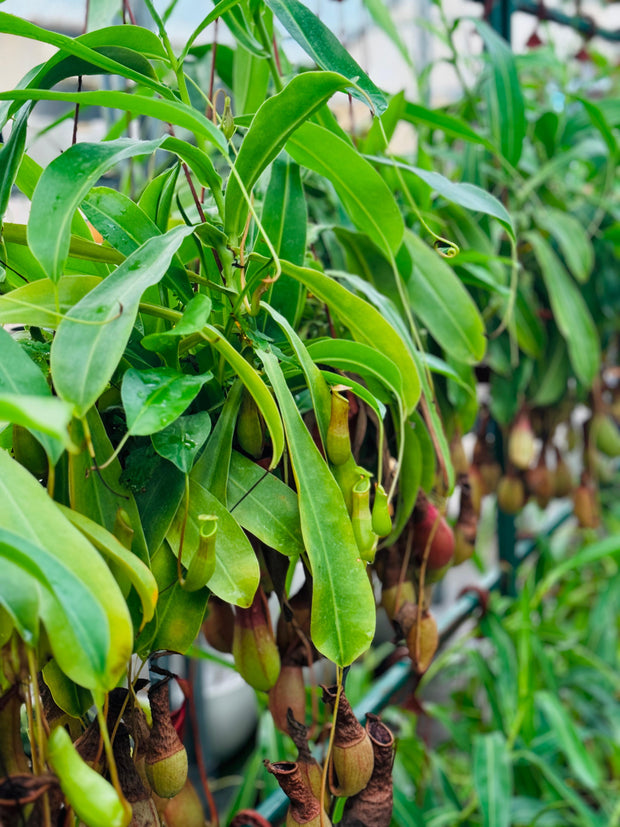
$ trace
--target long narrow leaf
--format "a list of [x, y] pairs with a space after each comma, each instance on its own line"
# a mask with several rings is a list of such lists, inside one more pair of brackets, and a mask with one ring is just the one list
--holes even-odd
[[356, 227], [366, 233], [389, 258], [397, 251], [403, 238], [404, 224], [400, 211], [392, 193], [376, 170], [348, 143], [329, 130], [312, 123], [306, 123], [291, 136], [287, 144], [287, 150], [298, 163], [322, 175], [332, 182], [345, 208]]
[[324, 655], [341, 666], [348, 665], [369, 647], [374, 632], [375, 618], [374, 599], [363, 563], [360, 559], [353, 531], [340, 489], [316, 447], [296, 407], [276, 358], [272, 354], [260, 351], [260, 355], [279, 403], [284, 421], [291, 461], [297, 485], [302, 533], [313, 575], [314, 588], [312, 605], [311, 628], [313, 642]]

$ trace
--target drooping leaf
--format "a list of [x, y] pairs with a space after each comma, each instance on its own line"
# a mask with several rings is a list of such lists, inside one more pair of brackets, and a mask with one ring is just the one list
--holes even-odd
[[297, 484], [302, 534], [312, 570], [314, 585], [311, 624], [312, 639], [319, 650], [327, 657], [342, 666], [347, 665], [368, 648], [374, 632], [375, 618], [374, 600], [364, 566], [360, 559], [350, 520], [338, 485], [318, 451], [296, 407], [276, 358], [272, 354], [261, 351], [260, 355], [279, 403], [284, 421], [291, 462]]
[[214, 377], [210, 372], [197, 375], [181, 373], [169, 368], [156, 368], [139, 371], [131, 368], [124, 373], [121, 389], [121, 396], [126, 415], [128, 430], [132, 435], [150, 435], [162, 430], [172, 423], [183, 413], [199, 392], [203, 385]]
[[77, 416], [83, 416], [105, 388], [117, 365], [128, 341], [137, 314], [140, 297], [146, 288], [158, 282], [166, 271], [172, 257], [185, 237], [192, 231], [191, 227], [180, 226], [146, 242], [109, 276], [72, 308], [60, 324], [51, 349], [51, 370], [57, 392], [60, 396], [73, 404]]
[[331, 415], [331, 396], [327, 385], [319, 370], [312, 360], [304, 343], [285, 318], [274, 309], [265, 303], [264, 307], [284, 332], [299, 362], [308, 386], [319, 430], [324, 447], [326, 446], [327, 432]]
[[227, 492], [228, 478], [234, 433], [243, 393], [243, 383], [238, 379], [231, 386], [215, 426], [204, 450], [192, 470], [192, 478], [203, 487], [210, 491], [223, 505], [227, 505]]
[[40, 597], [39, 590], [30, 575], [25, 576], [25, 571], [16, 562], [11, 560], [11, 556], [7, 555], [3, 560], [2, 578], [0, 582], [0, 605], [8, 614], [22, 640], [29, 646], [35, 646], [38, 640], [40, 621]]
[[595, 325], [587, 306], [577, 287], [548, 243], [536, 232], [532, 231], [525, 236], [533, 248], [541, 270], [557, 326], [565, 338], [571, 362], [577, 378], [589, 387], [599, 370], [601, 356], [599, 340]]
[[[55, 504], [36, 480], [4, 451], [0, 451], [0, 523], [5, 530], [40, 548], [78, 579], [89, 596], [88, 603], [98, 607], [103, 616], [103, 621], [100, 625], [106, 641], [98, 637], [88, 621], [86, 632], [102, 642], [93, 650], [88, 644], [83, 650], [60, 645], [55, 654], [63, 671], [77, 683], [88, 688], [106, 691], [113, 688], [124, 673], [132, 650], [132, 628], [128, 610], [117, 584], [105, 563], [93, 547], [62, 515]], [[73, 600], [70, 587], [66, 599]], [[69, 626], [64, 617], [60, 623]], [[88, 653], [94, 650], [93, 659]], [[92, 617], [88, 612], [83, 617]]]
[[446, 199], [453, 203], [475, 212], [480, 212], [497, 218], [513, 239], [516, 237], [512, 218], [502, 203], [494, 196], [476, 185], [466, 182], [454, 182], [435, 171], [427, 170], [389, 158], [368, 157], [372, 163], [396, 167], [407, 171], [415, 175], [426, 183]]
[[72, 509], [59, 504], [60, 511], [100, 552], [105, 558], [121, 570], [128, 578], [140, 597], [143, 613], [143, 623], [148, 622], [153, 616], [158, 595], [156, 582], [149, 568], [134, 554], [130, 551], [111, 533], [100, 524]]
[[398, 404], [402, 399], [402, 377], [396, 364], [382, 352], [364, 343], [331, 338], [318, 340], [308, 343], [307, 350], [313, 360], [319, 364], [325, 364], [343, 371], [359, 375], [373, 387], [379, 384], [389, 391]]
[[305, 122], [288, 140], [286, 147], [288, 152], [299, 164], [315, 171], [331, 181], [346, 210], [356, 227], [367, 234], [388, 257], [397, 251], [403, 239], [404, 225], [400, 211], [392, 193], [376, 170], [349, 144], [330, 131], [316, 124]]
[[298, 128], [337, 91], [346, 88], [347, 81], [342, 75], [332, 72], [311, 72], [296, 76], [277, 94], [265, 101], [254, 117], [241, 146], [226, 188], [224, 230], [234, 239], [240, 237], [248, 212], [248, 205], [241, 184], [249, 196], [259, 177], [266, 167], [279, 153], [292, 133]]
[[57, 284], [58, 310], [55, 301], [56, 294], [55, 285], [48, 279], [38, 280], [0, 296], [0, 324], [24, 324], [55, 329], [60, 322], [62, 316], [96, 286], [100, 283], [101, 279], [95, 276], [65, 276]]
[[381, 114], [387, 106], [385, 97], [341, 44], [332, 32], [321, 22], [317, 16], [298, 0], [266, 0], [267, 4], [291, 36], [317, 64], [320, 68], [339, 73], [355, 83], [358, 88], [349, 87], [351, 94], [374, 108], [376, 114]]
[[[117, 61], [112, 57], [97, 51], [92, 47], [106, 44], [120, 46], [132, 46], [148, 56], [162, 59], [164, 55], [161, 44], [153, 33], [140, 27], [127, 26], [111, 27], [74, 38], [42, 28], [22, 18], [6, 13], [0, 13], [0, 31], [40, 42], [45, 42], [57, 47], [67, 54], [73, 55], [88, 63], [92, 63], [110, 74], [118, 74], [155, 89], [165, 97], [172, 97], [170, 90], [165, 86], [154, 80], [148, 75], [144, 75]], [[40, 74], [32, 77], [40, 77], [57, 63], [65, 59], [65, 55], [57, 53], [39, 70]]]
[[[14, 569], [19, 566], [21, 576], [30, 579], [29, 587], [37, 591], [42, 623], [46, 629], [51, 648], [62, 669], [73, 677], [88, 681], [87, 688], [100, 689], [105, 684], [106, 656], [111, 644], [110, 628], [103, 607], [86, 581], [61, 559], [36, 543], [15, 532], [0, 528], [0, 557]], [[84, 664], [77, 668], [75, 662], [83, 659]]]

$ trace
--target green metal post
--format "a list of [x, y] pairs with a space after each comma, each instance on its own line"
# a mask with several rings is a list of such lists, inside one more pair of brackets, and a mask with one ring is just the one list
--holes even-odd
[[499, 34], [510, 44], [511, 40], [511, 16], [513, 8], [512, 4], [512, 0], [493, 0], [488, 19], [489, 23], [494, 30]]

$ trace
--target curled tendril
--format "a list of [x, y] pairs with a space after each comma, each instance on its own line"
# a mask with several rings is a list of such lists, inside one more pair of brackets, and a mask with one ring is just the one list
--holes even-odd
[[437, 237], [433, 245], [434, 249], [444, 258], [453, 258], [460, 252], [460, 248], [455, 242], [439, 237]]

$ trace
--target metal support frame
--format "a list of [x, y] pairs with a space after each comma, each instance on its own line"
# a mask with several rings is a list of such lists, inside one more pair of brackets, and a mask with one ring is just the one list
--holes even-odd
[[492, 28], [510, 43], [511, 39], [511, 16], [513, 12], [520, 12], [531, 15], [542, 21], [548, 21], [572, 28], [587, 38], [598, 37], [611, 42], [620, 42], [620, 29], [605, 29], [598, 26], [592, 18], [586, 15], [570, 15], [558, 9], [547, 7], [542, 0], [487, 0], [478, 0], [490, 9], [488, 15], [488, 21]]

